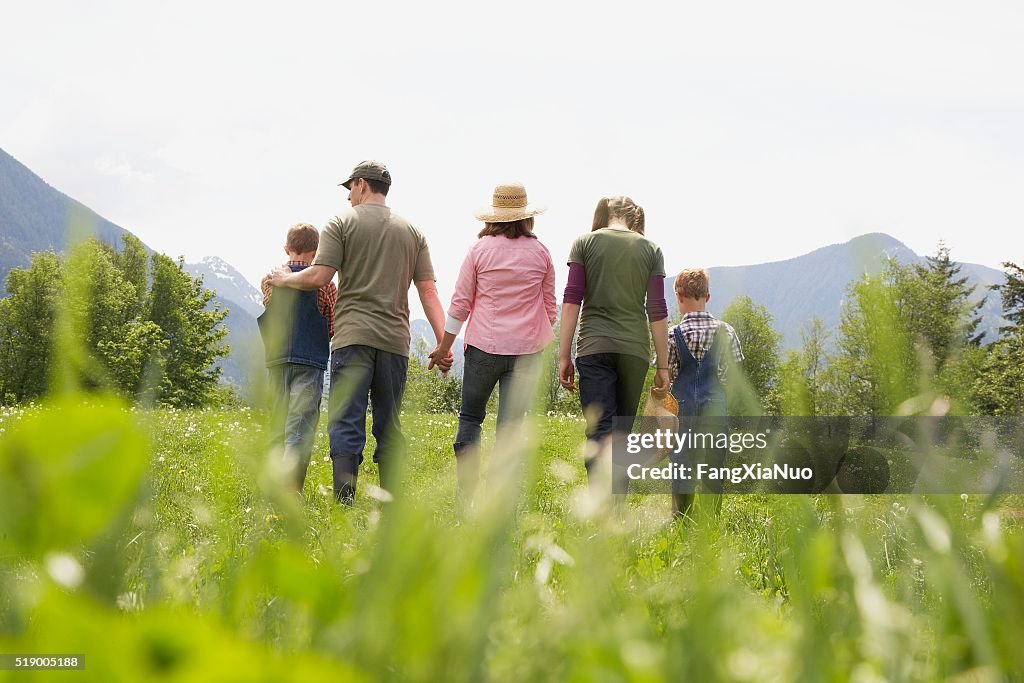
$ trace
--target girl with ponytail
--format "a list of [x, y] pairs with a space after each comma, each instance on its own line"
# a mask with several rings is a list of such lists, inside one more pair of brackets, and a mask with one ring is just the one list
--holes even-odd
[[[595, 482], [595, 465], [608, 446], [616, 417], [635, 418], [649, 366], [652, 334], [656, 354], [654, 388], [668, 389], [667, 324], [668, 311], [664, 293], [664, 260], [660, 248], [645, 236], [645, 217], [643, 209], [627, 196], [605, 197], [597, 203], [591, 232], [577, 237], [568, 256], [569, 278], [563, 297], [560, 342], [560, 383], [566, 390], [575, 391], [575, 374], [578, 370], [580, 400], [587, 423], [588, 451], [585, 461], [591, 485]], [[578, 325], [579, 329], [574, 369], [571, 349]]]

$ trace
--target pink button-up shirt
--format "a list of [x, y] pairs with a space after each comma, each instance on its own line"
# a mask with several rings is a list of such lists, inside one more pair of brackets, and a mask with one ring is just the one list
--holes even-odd
[[502, 236], [487, 236], [477, 240], [463, 261], [448, 312], [449, 317], [463, 322], [469, 319], [464, 338], [466, 343], [491, 354], [510, 355], [530, 354], [542, 350], [554, 339], [552, 328], [556, 320], [555, 273], [550, 253], [539, 240], [527, 237], [512, 239]]

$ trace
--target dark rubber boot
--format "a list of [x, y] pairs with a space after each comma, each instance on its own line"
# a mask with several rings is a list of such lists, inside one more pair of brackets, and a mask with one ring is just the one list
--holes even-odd
[[347, 505], [353, 504], [355, 497], [359, 463], [358, 456], [349, 455], [332, 456], [333, 474], [333, 485], [336, 502]]

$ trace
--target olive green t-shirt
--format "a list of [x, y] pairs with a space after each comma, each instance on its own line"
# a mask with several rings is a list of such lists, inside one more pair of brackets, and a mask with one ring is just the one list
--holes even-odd
[[335, 333], [331, 341], [331, 351], [351, 345], [364, 345], [408, 357], [410, 349], [410, 335], [408, 294], [411, 283], [435, 279], [427, 244], [423, 235], [408, 222], [383, 205], [361, 204], [331, 220], [321, 233], [319, 247], [312, 265], [327, 265], [339, 271], [339, 281], [334, 324]]
[[658, 246], [638, 233], [619, 227], [607, 227], [578, 237], [571, 248], [568, 263], [581, 263], [584, 267], [586, 280], [577, 345], [577, 357], [602, 353], [623, 353], [650, 360], [650, 338], [646, 307], [647, 288], [651, 276], [665, 276], [663, 254]]

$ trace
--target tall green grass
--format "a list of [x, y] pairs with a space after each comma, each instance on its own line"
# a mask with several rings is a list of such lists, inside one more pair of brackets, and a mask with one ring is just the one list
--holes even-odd
[[[77, 393], [91, 362], [74, 343], [83, 323], [71, 310], [61, 320], [54, 394], [43, 404], [0, 409], [0, 653], [85, 654], [84, 672], [0, 672], [0, 680], [172, 681], [774, 681], [1019, 681], [1024, 667], [1024, 507], [1019, 497], [899, 496], [726, 496], [721, 515], [675, 521], [665, 496], [614, 497], [587, 487], [582, 463], [583, 425], [578, 417], [537, 416], [500, 444], [484, 439], [486, 480], [473, 506], [458, 504], [452, 448], [456, 423], [452, 416], [406, 414], [403, 421], [410, 446], [402, 484], [390, 493], [375, 487], [376, 468], [365, 462], [356, 506], [344, 508], [333, 503], [326, 439], [319, 436], [303, 498], [290, 491], [280, 459], [266, 454], [262, 411], [140, 409], [104, 395]], [[757, 400], [740, 384], [738, 408], [758, 415]]]
[[[303, 499], [288, 491], [278, 465], [264, 455], [261, 413], [250, 411], [134, 410], [114, 400], [69, 396], [42, 406], [8, 409], [0, 417], [0, 532], [3, 544], [0, 649], [7, 652], [75, 652], [87, 655], [85, 673], [0, 673], [14, 681], [76, 676], [83, 680], [312, 680], [326, 675], [351, 680], [641, 681], [684, 680], [1006, 680], [1024, 668], [1024, 537], [1017, 498], [731, 496], [718, 517], [672, 522], [664, 496], [632, 496], [623, 503], [588, 491], [580, 457], [582, 425], [577, 418], [545, 417], [533, 422], [534, 435], [490, 454], [490, 474], [475, 507], [461, 511], [455, 500], [454, 417], [405, 415], [410, 451], [404, 487], [394, 496], [365, 484], [353, 509], [333, 504], [325, 438], [318, 440]], [[376, 468], [367, 461], [360, 483], [372, 483]]]

